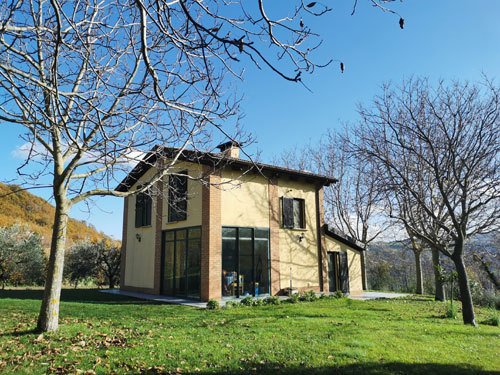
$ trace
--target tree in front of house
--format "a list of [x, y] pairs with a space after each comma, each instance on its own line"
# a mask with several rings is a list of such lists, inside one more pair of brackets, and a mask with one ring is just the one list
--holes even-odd
[[[2, 2], [0, 8], [0, 120], [24, 128], [26, 161], [21, 169], [22, 176], [32, 177], [24, 183], [32, 187], [40, 183], [51, 187], [55, 203], [55, 215], [46, 283], [37, 328], [42, 331], [55, 331], [58, 327], [59, 307], [69, 211], [74, 205], [95, 196], [112, 195], [124, 196], [147, 191], [172, 171], [179, 155], [186, 147], [208, 150], [214, 131], [231, 138], [234, 131], [227, 124], [237, 120], [239, 100], [228, 88], [227, 78], [241, 79], [244, 66], [250, 64], [269, 69], [289, 82], [302, 83], [302, 77], [320, 67], [310, 58], [321, 42], [308, 25], [308, 19], [325, 14], [330, 9], [320, 2], [286, 1], [271, 12], [263, 0], [254, 2], [215, 0], [210, 1], [118, 0], [93, 1], [57, 0], [21, 0], [16, 2]], [[146, 184], [125, 194], [114, 191], [121, 172], [142, 158], [147, 150], [152, 150], [150, 160], [163, 164]], [[179, 152], [167, 160], [153, 147], [158, 144], [177, 147]], [[384, 0], [368, 2], [383, 9]]]
[[0, 280], [3, 289], [7, 284], [14, 285], [39, 285], [43, 283], [45, 270], [45, 260], [41, 237], [24, 226], [17, 225], [0, 228]]
[[453, 261], [457, 272], [464, 324], [476, 325], [475, 316], [466, 266], [464, 260], [467, 242], [475, 235], [497, 230], [500, 222], [500, 88], [488, 80], [481, 85], [458, 82], [447, 84], [441, 82], [433, 88], [426, 79], [415, 79], [403, 83], [398, 89], [386, 84], [381, 95], [375, 98], [372, 106], [361, 108], [362, 123], [357, 132], [359, 153], [372, 160], [378, 168], [380, 183], [396, 200], [406, 196], [410, 198], [407, 202], [417, 209], [407, 210], [406, 215], [397, 215], [419, 239]]

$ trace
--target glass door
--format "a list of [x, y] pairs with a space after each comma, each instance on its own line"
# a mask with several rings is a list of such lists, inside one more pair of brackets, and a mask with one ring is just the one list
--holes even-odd
[[269, 293], [270, 281], [269, 252], [269, 230], [266, 228], [254, 228], [224, 227], [222, 230], [222, 295], [226, 297], [256, 296]]
[[164, 242], [162, 260], [162, 274], [161, 293], [167, 295], [173, 295], [186, 298], [200, 298], [201, 248], [201, 229], [198, 227], [190, 228], [167, 231], [164, 232]]

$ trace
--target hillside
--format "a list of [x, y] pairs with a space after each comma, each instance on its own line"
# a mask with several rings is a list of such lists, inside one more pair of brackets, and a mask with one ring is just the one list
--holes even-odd
[[[9, 226], [16, 224], [25, 224], [32, 230], [42, 236], [44, 246], [48, 247], [50, 243], [53, 219], [55, 210], [54, 207], [42, 198], [34, 195], [26, 191], [21, 191], [14, 194], [8, 194], [19, 188], [14, 185], [7, 185], [0, 183], [0, 227]], [[84, 222], [70, 218], [68, 230], [68, 245], [79, 241], [86, 240], [97, 241], [103, 239], [111, 239], [107, 236]]]

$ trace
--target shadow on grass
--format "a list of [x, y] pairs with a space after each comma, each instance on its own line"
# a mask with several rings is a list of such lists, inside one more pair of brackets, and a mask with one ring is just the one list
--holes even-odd
[[[394, 362], [388, 363], [361, 363], [337, 366], [328, 366], [312, 368], [310, 367], [288, 367], [284, 368], [282, 364], [277, 364], [269, 363], [265, 365], [259, 364], [246, 363], [244, 369], [238, 370], [233, 369], [219, 372], [229, 374], [246, 374], [250, 372], [255, 372], [261, 374], [364, 374], [372, 375], [385, 374], [452, 374], [456, 375], [467, 374], [498, 374], [498, 372], [488, 371], [483, 370], [479, 367], [462, 364], [447, 364], [425, 363], [414, 364]], [[143, 371], [147, 374], [154, 374], [159, 372], [151, 371]]]
[[[62, 289], [61, 296], [61, 301], [66, 302], [97, 303], [95, 304], [140, 304], [157, 305], [163, 303], [156, 301], [144, 300], [122, 295], [103, 293], [96, 289]], [[33, 300], [41, 300], [43, 296], [43, 290], [21, 290], [13, 289], [11, 290], [0, 290], [0, 299], [10, 299]]]

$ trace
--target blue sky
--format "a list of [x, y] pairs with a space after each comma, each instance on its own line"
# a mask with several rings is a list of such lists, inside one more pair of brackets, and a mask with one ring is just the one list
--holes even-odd
[[[313, 30], [321, 34], [324, 44], [315, 56], [317, 62], [326, 61], [331, 58], [343, 61], [346, 67], [344, 74], [340, 73], [337, 63], [303, 78], [312, 93], [299, 85], [284, 81], [269, 71], [260, 71], [252, 67], [246, 68], [245, 81], [237, 84], [239, 92], [244, 98], [241, 106], [245, 116], [241, 122], [245, 130], [253, 133], [257, 141], [248, 150], [253, 153], [260, 151], [262, 161], [268, 161], [287, 148], [317, 141], [327, 129], [337, 127], [344, 121], [356, 121], [356, 104], [368, 103], [373, 96], [380, 92], [381, 84], [388, 81], [398, 83], [414, 75], [427, 76], [434, 80], [441, 79], [465, 79], [473, 81], [481, 80], [482, 72], [491, 78], [500, 79], [500, 25], [497, 20], [500, 13], [500, 1], [458, 1], [405, 0], [401, 3], [396, 2], [392, 5], [406, 20], [405, 30], [400, 30], [397, 16], [382, 12], [370, 6], [368, 0], [359, 0], [356, 15], [350, 15], [354, 1], [323, 1], [334, 9], [326, 16], [305, 21]], [[122, 199], [106, 197], [97, 199], [91, 207], [91, 213], [83, 206], [72, 209], [72, 216], [92, 223], [96, 228], [117, 238], [121, 238], [122, 212]], [[18, 138], [18, 130], [14, 125], [0, 124], [2, 131], [0, 141], [0, 155], [3, 161], [0, 165], [0, 181], [9, 181], [16, 178], [16, 167], [22, 162], [13, 155], [13, 151], [24, 142]], [[268, 0], [272, 11], [276, 11], [285, 0]], [[47, 198], [50, 192], [34, 191]]]

